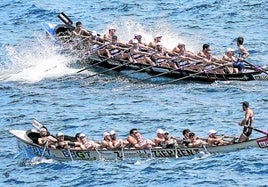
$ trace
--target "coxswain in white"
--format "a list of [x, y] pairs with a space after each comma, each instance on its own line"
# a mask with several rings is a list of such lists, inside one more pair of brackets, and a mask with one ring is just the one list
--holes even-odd
[[238, 55], [239, 60], [241, 60], [241, 61], [249, 57], [250, 54], [249, 53], [246, 48], [245, 48], [243, 44], [244, 42], [244, 38], [242, 37], [238, 37], [237, 39], [238, 53], [239, 57]]

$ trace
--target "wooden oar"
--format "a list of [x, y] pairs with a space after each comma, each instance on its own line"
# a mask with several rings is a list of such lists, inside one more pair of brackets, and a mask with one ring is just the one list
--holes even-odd
[[74, 29], [76, 28], [71, 25], [74, 23], [72, 21], [67, 15], [66, 16], [64, 12], [61, 12], [58, 16], [58, 17], [61, 21], [67, 25], [68, 25], [72, 26], [73, 30]]
[[244, 127], [246, 127], [261, 133], [267, 135], [268, 137], [268, 132], [263, 131], [261, 130], [250, 126], [244, 125]]
[[266, 71], [260, 67], [254, 65], [250, 63], [245, 60], [242, 61], [244, 62], [251, 66], [257, 71], [264, 72], [262, 73], [268, 74], [268, 72]]
[[220, 65], [222, 66], [218, 66], [209, 70], [204, 70], [200, 72], [199, 72], [186, 76], [173, 80], [169, 81], [165, 83], [160, 84], [160, 86], [162, 86], [168, 84], [169, 84], [182, 80], [193, 77], [193, 76], [201, 74], [207, 72], [205, 71], [209, 71], [217, 69], [222, 67], [226, 65]]
[[105, 59], [101, 61], [86, 67], [76, 72], [77, 73], [79, 73], [86, 70], [90, 68], [98, 65], [108, 60], [108, 58], [105, 58]]
[[43, 151], [39, 160], [41, 162], [43, 158], [47, 148], [48, 148], [48, 141], [47, 141], [44, 147]]
[[[114, 70], [129, 64], [134, 63], [132, 62], [126, 62], [128, 63], [124, 63], [120, 65], [114, 67], [106, 70], [99, 73], [94, 74], [84, 78], [85, 79], [87, 79], [98, 75], [101, 74]], [[107, 58], [106, 60], [108, 60]]]
[[127, 75], [129, 75], [139, 72], [149, 69], [153, 67], [154, 67], [156, 66], [148, 65], [150, 66], [146, 66], [146, 67], [135, 71], [129, 74]]
[[[138, 82], [142, 82], [141, 81], [143, 82], [144, 81], [158, 77], [171, 73], [175, 71], [178, 71], [180, 69], [173, 69], [166, 72], [163, 72], [154, 76], [151, 76], [147, 78], [135, 81], [134, 83], [133, 81], [134, 84]], [[160, 66], [159, 68], [161, 68]]]

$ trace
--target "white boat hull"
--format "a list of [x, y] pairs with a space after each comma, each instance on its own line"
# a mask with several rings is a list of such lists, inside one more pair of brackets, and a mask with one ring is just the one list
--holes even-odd
[[250, 140], [246, 142], [222, 146], [209, 147], [195, 148], [182, 147], [172, 148], [156, 148], [140, 149], [128, 148], [112, 150], [96, 150], [92, 151], [88, 150], [79, 150], [57, 149], [46, 149], [43, 147], [33, 143], [33, 141], [27, 136], [26, 131], [20, 130], [12, 130], [10, 131], [19, 141], [19, 147], [26, 150], [29, 153], [36, 156], [44, 156], [45, 158], [49, 158], [57, 160], [98, 160], [102, 159], [107, 160], [112, 160], [130, 158], [175, 158], [191, 156], [206, 152], [211, 153], [217, 153], [230, 152], [253, 147], [268, 148], [268, 137], [266, 136], [256, 139]]

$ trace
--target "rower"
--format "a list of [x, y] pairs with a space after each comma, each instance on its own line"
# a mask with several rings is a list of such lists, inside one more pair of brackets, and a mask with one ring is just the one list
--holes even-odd
[[134, 38], [132, 39], [127, 43], [132, 44], [133, 44], [133, 41], [136, 40], [138, 41], [138, 43], [141, 48], [147, 48], [147, 44], [142, 42], [141, 39], [142, 39], [142, 35], [140, 34], [134, 34]]
[[[134, 38], [132, 42], [133, 46], [130, 51], [130, 53], [134, 61], [134, 63], [148, 64], [152, 66], [156, 66], [156, 65], [148, 56], [150, 56], [150, 54], [149, 53], [140, 51], [140, 48], [138, 40], [135, 39]], [[149, 55], [147, 56], [145, 55]]]
[[50, 148], [54, 148], [54, 149], [56, 148], [55, 144], [57, 141], [57, 139], [50, 135], [49, 134], [46, 128], [41, 128], [40, 131], [40, 138], [38, 138], [38, 144], [42, 146], [46, 146]]
[[154, 38], [155, 39], [151, 42], [150, 42], [148, 46], [151, 48], [155, 49], [158, 42], [159, 43], [160, 43], [162, 38], [162, 36], [160, 35], [155, 35]]
[[237, 61], [237, 59], [234, 55], [234, 49], [230, 48], [227, 48], [226, 51], [221, 60], [222, 63], [226, 64], [225, 69], [227, 72], [228, 73], [238, 73], [238, 69], [233, 67], [233, 63]]
[[115, 34], [113, 37], [112, 35], [112, 40], [110, 44], [108, 45], [106, 49], [100, 51], [100, 54], [104, 54], [105, 55], [109, 57], [107, 58], [119, 60], [121, 59], [124, 60], [130, 60], [128, 61], [133, 62], [133, 60], [128, 52], [126, 52], [130, 49], [125, 48], [130, 46], [125, 44], [124, 44], [117, 41], [117, 37]]
[[79, 147], [75, 149], [84, 150], [93, 150], [100, 147], [100, 145], [99, 144], [94, 142], [95, 141], [90, 141], [90, 140], [88, 141], [85, 135], [86, 134], [80, 133], [79, 133], [77, 138], [79, 139], [77, 143], [76, 141], [76, 144], [80, 144], [80, 147]]
[[239, 138], [235, 137], [232, 137], [234, 138], [230, 141], [227, 141], [223, 139], [228, 138], [230, 137], [227, 135], [217, 136], [216, 133], [217, 135], [217, 131], [212, 129], [209, 131], [209, 135], [207, 141], [210, 146], [218, 146], [232, 144]]
[[188, 147], [201, 147], [208, 144], [207, 142], [202, 140], [202, 139], [197, 138], [195, 135], [195, 133], [191, 132], [189, 134], [190, 144], [189, 142]]
[[116, 28], [112, 26], [110, 26], [107, 34], [104, 35], [103, 39], [106, 41], [112, 41], [112, 37], [115, 36]]
[[155, 146], [161, 146], [161, 147], [165, 146], [165, 140], [164, 135], [165, 131], [161, 129], [157, 129], [156, 134], [156, 138], [154, 140]]
[[153, 59], [157, 66], [169, 68], [172, 67], [175, 69], [179, 69], [178, 68], [174, 62], [171, 62], [172, 58], [169, 55], [168, 51], [166, 50], [165, 49], [159, 41], [156, 45], [156, 48], [155, 48], [157, 52], [153, 56], [152, 54], [152, 59]]
[[143, 140], [142, 136], [138, 131], [136, 128], [132, 128], [134, 129], [131, 129], [128, 137], [127, 140], [129, 143], [130, 147], [132, 147], [142, 149], [150, 147], [155, 145], [156, 144], [152, 141], [148, 139], [147, 140]]
[[73, 31], [74, 36], [81, 38], [89, 38], [89, 36], [91, 36], [90, 32], [83, 28], [82, 26], [82, 22], [78, 21], [77, 23], [76, 21], [76, 27]]
[[109, 133], [108, 132], [104, 132], [103, 136], [103, 140], [100, 142], [101, 148], [105, 148], [110, 149], [116, 148], [113, 146], [112, 140]]
[[122, 147], [121, 148], [126, 146], [127, 144], [128, 146], [128, 142], [127, 140], [119, 139], [116, 137], [116, 132], [113, 130], [110, 131], [110, 135], [112, 142], [112, 143], [114, 147], [114, 148], [118, 148]]

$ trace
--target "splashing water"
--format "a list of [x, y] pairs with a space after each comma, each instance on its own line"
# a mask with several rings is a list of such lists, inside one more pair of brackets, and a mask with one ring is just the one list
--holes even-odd
[[41, 81], [45, 79], [52, 79], [57, 78], [75, 73], [77, 70], [70, 67], [69, 66], [72, 62], [71, 58], [68, 55], [59, 53], [59, 47], [57, 47], [43, 37], [36, 38], [39, 42], [34, 43], [22, 44], [19, 46], [4, 46], [4, 49], [7, 53], [8, 58], [0, 70], [0, 81], [15, 81], [22, 82], [33, 83]]
[[187, 38], [179, 34], [178, 31], [174, 31], [173, 27], [169, 24], [167, 20], [161, 20], [157, 21], [153, 27], [149, 27], [141, 24], [132, 20], [123, 20], [115, 23], [112, 23], [107, 26], [113, 25], [116, 29], [117, 27], [116, 35], [119, 36], [119, 40], [125, 42], [127, 42], [134, 37], [134, 34], [141, 34], [142, 36], [142, 41], [147, 44], [152, 41], [155, 35], [162, 35], [162, 39], [161, 43], [167, 48], [172, 50], [179, 43], [185, 43], [188, 50], [195, 51], [201, 50], [199, 45], [198, 47], [196, 43], [192, 43], [192, 39], [191, 38]]

